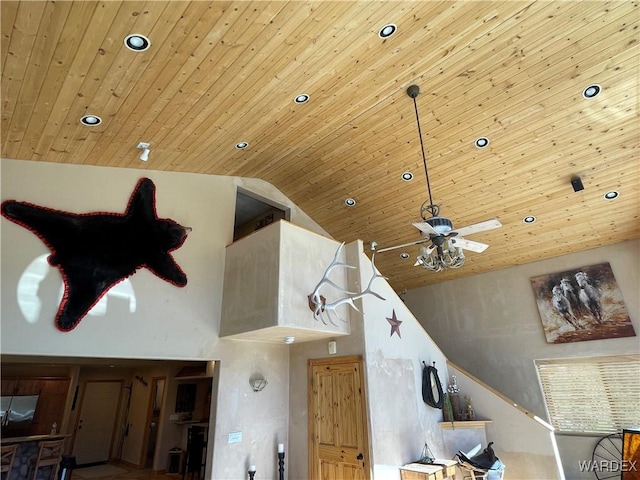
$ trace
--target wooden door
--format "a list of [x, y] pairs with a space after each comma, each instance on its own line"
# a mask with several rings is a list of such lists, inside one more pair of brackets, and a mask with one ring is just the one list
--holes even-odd
[[361, 355], [313, 360], [309, 360], [309, 476], [310, 480], [366, 480], [370, 478], [369, 450], [367, 428], [367, 414], [363, 372], [363, 364]]
[[75, 433], [73, 453], [79, 465], [105, 462], [109, 460], [113, 441], [122, 387], [122, 381], [86, 381]]

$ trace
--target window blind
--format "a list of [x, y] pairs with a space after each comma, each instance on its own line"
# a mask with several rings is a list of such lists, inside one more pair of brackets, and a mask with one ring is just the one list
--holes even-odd
[[640, 426], [640, 354], [545, 360], [535, 361], [551, 423], [558, 433], [575, 433], [606, 434], [618, 432], [624, 428]]

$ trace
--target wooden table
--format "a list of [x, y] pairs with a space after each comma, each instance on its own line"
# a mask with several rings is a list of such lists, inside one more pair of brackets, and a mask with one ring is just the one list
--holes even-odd
[[408, 464], [401, 467], [400, 466], [401, 480], [442, 480], [446, 478], [451, 478], [455, 480], [456, 469], [457, 461], [445, 459], [435, 459], [433, 463], [429, 464], [415, 463]]
[[449, 477], [453, 480], [455, 480], [456, 471], [456, 467], [459, 463], [455, 460], [443, 459], [434, 459], [433, 464], [442, 466], [444, 471], [444, 479]]
[[443, 480], [443, 467], [438, 465], [426, 464], [413, 463], [411, 464], [407, 464], [400, 468], [401, 480]]

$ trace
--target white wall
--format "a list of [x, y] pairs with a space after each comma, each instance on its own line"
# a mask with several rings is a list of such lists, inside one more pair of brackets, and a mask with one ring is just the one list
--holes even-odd
[[[636, 333], [640, 333], [640, 239], [591, 250], [411, 290], [404, 297], [406, 303], [451, 361], [466, 370], [541, 418], [548, 420], [534, 364], [534, 359], [633, 353], [640, 351], [639, 336], [632, 337], [559, 344], [547, 344], [530, 282], [532, 277], [606, 262], [610, 263]], [[557, 436], [557, 440], [567, 478], [592, 478], [592, 473], [579, 473], [578, 461], [591, 459], [592, 450], [598, 438], [588, 437]]]
[[[427, 406], [422, 400], [421, 389], [422, 360], [429, 362], [436, 361], [443, 384], [447, 378], [445, 358], [384, 279], [379, 278], [374, 281], [372, 289], [384, 297], [384, 301], [368, 296], [355, 302], [361, 313], [351, 308], [348, 312], [351, 334], [346, 337], [336, 336], [337, 356], [364, 354], [366, 390], [369, 419], [369, 446], [373, 479], [400, 479], [399, 466], [418, 459], [426, 440], [434, 453], [442, 454], [442, 439], [437, 422], [442, 419], [442, 411]], [[289, 478], [296, 479], [308, 478], [308, 416], [307, 359], [328, 357], [327, 340], [294, 345], [291, 350], [290, 418], [288, 456]], [[362, 242], [358, 241], [345, 246], [346, 263], [359, 268], [348, 272], [348, 286], [351, 291], [360, 291], [367, 286], [373, 274], [371, 263], [363, 251]], [[393, 309], [401, 322], [401, 337], [389, 336], [390, 326], [385, 317], [391, 317]]]
[[[442, 410], [428, 406], [422, 399], [422, 375], [423, 361], [428, 365], [435, 363], [443, 388], [446, 392], [448, 373], [446, 357], [387, 282], [381, 278], [375, 280], [372, 289], [386, 300], [382, 300], [370, 295], [362, 299], [367, 380], [367, 396], [371, 426], [370, 436], [374, 478], [400, 479], [399, 466], [419, 460], [425, 441], [436, 458], [445, 458], [442, 436], [438, 422], [442, 420]], [[359, 261], [361, 286], [366, 287], [372, 275], [371, 261], [360, 249]], [[397, 320], [401, 321], [400, 334], [392, 333], [388, 318], [392, 318], [394, 311]]]
[[[456, 375], [462, 402], [467, 395], [472, 399], [472, 404], [478, 418], [493, 420], [486, 427], [486, 442], [494, 442], [493, 448], [496, 454], [505, 465], [505, 478], [521, 480], [549, 480], [561, 478], [556, 460], [553, 446], [552, 431], [493, 393], [464, 372], [449, 365], [450, 375]], [[487, 447], [485, 442], [481, 448]]]
[[[322, 273], [333, 260], [340, 243], [302, 228], [284, 220], [280, 220], [246, 237], [239, 239], [227, 248], [225, 272], [225, 286], [222, 307], [221, 337], [235, 335], [235, 338], [261, 339], [281, 343], [285, 336], [294, 336], [297, 340], [323, 338], [339, 334], [345, 335], [349, 333], [348, 324], [336, 320], [334, 323], [317, 321], [310, 310], [308, 297], [322, 278]], [[347, 276], [346, 268], [341, 267], [331, 270], [330, 279], [338, 285], [345, 285]], [[320, 293], [327, 296], [328, 302], [340, 297], [341, 292], [328, 285], [322, 285]], [[343, 315], [348, 305], [338, 306], [338, 314]], [[344, 263], [344, 251], [337, 260]]]
[[[308, 478], [308, 395], [307, 368], [307, 360], [328, 357], [328, 339], [311, 342], [291, 345], [290, 356], [290, 393], [289, 442], [286, 459], [289, 479], [301, 479]], [[350, 307], [342, 316], [349, 323], [350, 335], [346, 336], [339, 335], [331, 339], [336, 341], [337, 347], [337, 356], [360, 355], [364, 353], [363, 323], [360, 315]], [[361, 245], [359, 241], [345, 246], [346, 263], [350, 265], [356, 265]], [[359, 286], [359, 277], [357, 272], [349, 269], [347, 276], [349, 289], [353, 291]], [[322, 276], [321, 270], [314, 282], [319, 282]], [[325, 267], [329, 265], [332, 257], [326, 259]], [[343, 328], [336, 328], [336, 332], [341, 332]], [[330, 301], [337, 298], [331, 296]]]
[[[293, 209], [291, 221], [322, 234], [326, 233], [273, 187], [259, 180], [117, 168], [107, 168], [2, 159], [1, 199], [25, 201], [52, 208], [80, 213], [93, 212], [123, 212], [139, 177], [148, 176], [156, 185], [156, 204], [158, 216], [171, 218], [193, 230], [181, 248], [173, 252], [175, 260], [187, 274], [189, 284], [181, 289], [163, 281], [144, 268], [130, 278], [137, 297], [136, 311], [132, 314], [125, 303], [110, 298], [106, 316], [84, 318], [72, 332], [62, 333], [55, 328], [53, 321], [57, 307], [57, 294], [61, 284], [60, 274], [54, 268], [42, 283], [39, 294], [43, 304], [37, 323], [28, 323], [19, 310], [16, 298], [16, 288], [20, 275], [34, 258], [49, 252], [43, 243], [31, 232], [3, 218], [0, 222], [2, 264], [1, 281], [1, 347], [3, 354], [129, 358], [220, 360], [219, 384], [216, 429], [210, 433], [209, 445], [214, 451], [207, 463], [215, 478], [244, 478], [249, 462], [258, 466], [256, 479], [273, 478], [278, 474], [275, 456], [277, 442], [286, 439], [288, 428], [288, 403], [289, 368], [288, 349], [285, 345], [265, 346], [218, 339], [224, 265], [225, 246], [232, 241], [236, 184]], [[269, 370], [269, 391], [258, 399], [250, 389], [248, 378], [257, 368]], [[227, 444], [227, 434], [241, 430], [244, 435], [241, 443]]]

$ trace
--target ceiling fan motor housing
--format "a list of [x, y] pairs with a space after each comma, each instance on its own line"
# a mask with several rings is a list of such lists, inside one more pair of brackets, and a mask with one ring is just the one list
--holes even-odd
[[426, 219], [425, 218], [425, 222], [429, 224], [438, 234], [445, 235], [452, 230], [453, 226], [451, 221], [447, 218], [443, 217], [431, 217]]

